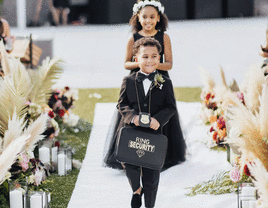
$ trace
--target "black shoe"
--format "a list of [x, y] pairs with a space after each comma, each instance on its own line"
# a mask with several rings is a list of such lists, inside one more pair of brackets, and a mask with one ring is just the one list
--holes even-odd
[[140, 208], [142, 204], [142, 200], [143, 188], [141, 191], [141, 194], [136, 194], [138, 193], [134, 194], [133, 194], [131, 202], [131, 208]]

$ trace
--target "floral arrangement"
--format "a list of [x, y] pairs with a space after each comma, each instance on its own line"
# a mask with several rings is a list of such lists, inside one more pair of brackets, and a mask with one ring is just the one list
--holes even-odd
[[138, 13], [140, 9], [145, 7], [149, 5], [152, 6], [153, 6], [158, 9], [159, 12], [164, 13], [164, 8], [160, 2], [155, 0], [144, 0], [146, 1], [141, 1], [138, 3], [134, 4], [133, 9], [133, 13], [134, 15]]
[[160, 89], [162, 89], [163, 85], [163, 84], [165, 81], [161, 74], [157, 74], [159, 73], [155, 74], [154, 78], [153, 85]]

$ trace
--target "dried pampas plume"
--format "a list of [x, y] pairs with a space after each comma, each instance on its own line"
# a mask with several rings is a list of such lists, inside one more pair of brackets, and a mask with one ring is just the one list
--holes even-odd
[[201, 79], [204, 87], [203, 88], [204, 91], [207, 92], [213, 92], [213, 88], [215, 87], [215, 83], [211, 75], [208, 71], [201, 67], [199, 67]]
[[31, 136], [29, 135], [24, 135], [12, 141], [8, 146], [2, 153], [0, 156], [0, 184], [2, 184], [5, 179], [5, 176], [7, 172], [10, 168], [16, 159], [29, 138]]
[[224, 86], [228, 89], [228, 86], [226, 80], [225, 74], [223, 69], [220, 65], [221, 78]]
[[254, 113], [250, 111], [243, 105], [239, 103], [237, 107], [235, 107], [228, 109], [227, 114], [228, 121], [231, 127], [236, 129], [239, 134], [238, 138], [233, 137], [227, 139], [227, 143], [233, 144], [239, 147], [239, 149], [242, 153], [242, 157], [251, 156], [260, 160], [266, 169], [268, 171], [268, 143], [266, 142], [267, 130], [267, 117], [265, 118], [263, 117], [267, 114], [268, 108], [268, 103], [267, 96], [268, 98], [267, 86], [265, 86], [262, 93], [263, 95], [260, 101], [260, 113], [256, 115], [252, 114]]
[[36, 142], [44, 138], [44, 135], [41, 134], [46, 130], [46, 126], [48, 117], [46, 113], [42, 114], [31, 124], [28, 127], [24, 132], [23, 134], [27, 134], [26, 135], [30, 134], [31, 136], [25, 147], [25, 150], [28, 151], [33, 151], [33, 150], [35, 146]]
[[245, 76], [244, 85], [244, 94], [245, 104], [254, 114], [258, 111], [260, 103], [259, 101], [259, 97], [261, 94], [262, 90], [262, 86], [265, 82], [265, 80], [263, 74], [258, 65], [253, 65], [246, 74]]
[[259, 160], [255, 160], [253, 163], [249, 164], [247, 164], [250, 170], [251, 175], [253, 175], [256, 180], [253, 181], [258, 190], [258, 192], [260, 196], [261, 199], [268, 199], [268, 174], [267, 170]]

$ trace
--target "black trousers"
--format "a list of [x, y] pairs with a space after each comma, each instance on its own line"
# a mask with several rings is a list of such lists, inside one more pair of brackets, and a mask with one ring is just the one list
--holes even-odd
[[128, 164], [124, 164], [126, 173], [127, 176], [133, 191], [134, 193], [140, 186], [141, 188], [140, 179], [142, 179], [142, 185], [144, 194], [145, 202], [145, 207], [154, 207], [157, 193], [160, 175], [160, 171], [158, 170], [154, 170], [146, 168]]

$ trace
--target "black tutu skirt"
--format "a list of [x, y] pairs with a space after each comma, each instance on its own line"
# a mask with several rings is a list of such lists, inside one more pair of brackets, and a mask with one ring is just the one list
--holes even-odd
[[[186, 160], [186, 145], [179, 119], [178, 111], [177, 113], [173, 115], [169, 121], [163, 128], [162, 132], [168, 139], [168, 147], [165, 162], [162, 171], [165, 170]], [[123, 125], [122, 117], [118, 110], [116, 109], [112, 123], [106, 139], [106, 143], [108, 143], [105, 153], [104, 158], [104, 165], [116, 169], [123, 169], [121, 164], [116, 160], [114, 155], [115, 153], [115, 146], [118, 132]]]

